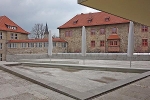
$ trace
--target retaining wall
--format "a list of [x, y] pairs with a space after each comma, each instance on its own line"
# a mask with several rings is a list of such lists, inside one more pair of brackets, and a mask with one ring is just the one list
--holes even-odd
[[[52, 58], [59, 59], [84, 59], [99, 60], [130, 60], [129, 56], [128, 58], [126, 53], [87, 53], [85, 57], [82, 57], [81, 53], [54, 53], [52, 56]], [[46, 54], [16, 54], [12, 55], [6, 55], [6, 61], [12, 62], [17, 61], [21, 59], [43, 59], [48, 58], [50, 57]], [[150, 53], [134, 53], [133, 57], [132, 58], [133, 61], [150, 61]]]

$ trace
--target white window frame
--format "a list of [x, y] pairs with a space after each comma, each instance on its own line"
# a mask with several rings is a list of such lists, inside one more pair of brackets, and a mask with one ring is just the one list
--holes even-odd
[[28, 43], [28, 47], [34, 47], [34, 43]]
[[17, 44], [16, 43], [12, 43], [12, 48], [17, 48]]
[[42, 42], [39, 42], [39, 47], [42, 47]]
[[26, 48], [26, 46], [27, 48], [26, 43], [21, 43], [21, 48]]
[[8, 46], [8, 48], [17, 48], [17, 44], [15, 43], [9, 43]]

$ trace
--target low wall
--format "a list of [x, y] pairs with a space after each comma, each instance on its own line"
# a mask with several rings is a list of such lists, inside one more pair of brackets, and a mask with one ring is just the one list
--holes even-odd
[[[81, 53], [54, 53], [52, 56], [52, 58], [59, 59], [84, 59], [99, 60], [130, 60], [129, 56], [128, 58], [126, 53], [87, 53], [85, 57], [83, 57], [82, 58]], [[48, 58], [50, 57], [46, 54], [16, 54], [14, 55], [6, 55], [6, 61], [12, 62], [13, 61], [17, 61], [21, 59], [43, 59]], [[133, 61], [150, 61], [150, 53], [134, 53], [133, 57], [132, 58]]]
[[41, 59], [48, 58], [48, 55], [46, 54], [15, 54], [11, 55], [10, 53], [10, 55], [6, 55], [6, 61], [11, 62], [19, 61], [21, 59]]

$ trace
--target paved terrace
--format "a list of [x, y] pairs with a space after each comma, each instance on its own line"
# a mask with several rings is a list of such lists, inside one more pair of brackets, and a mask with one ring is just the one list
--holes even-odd
[[[28, 81], [1, 70], [0, 73], [0, 100], [74, 100], [74, 99], [59, 93], [46, 88]], [[116, 89], [112, 91], [112, 90], [107, 93], [102, 94], [101, 96], [95, 96], [97, 97], [91, 99], [95, 100], [149, 100], [150, 96], [150, 72], [147, 72], [145, 77], [140, 80], [127, 85]], [[129, 62], [127, 61], [107, 61], [89, 60], [85, 60], [85, 64], [89, 65], [89, 64], [93, 65], [97, 65], [105, 67], [129, 67]], [[149, 69], [150, 68], [149, 65], [150, 65], [149, 61], [143, 61], [139, 62], [133, 61], [132, 63], [132, 67], [135, 68], [145, 68]], [[83, 86], [83, 89], [81, 85], [81, 88], [77, 88], [78, 90], [78, 91], [82, 92], [89, 91], [87, 92], [92, 92], [94, 91], [87, 90]], [[132, 77], [132, 75], [126, 75], [124, 72], [123, 76], [121, 76], [119, 77], [125, 79], [128, 77], [126, 76]], [[75, 60], [71, 59], [74, 61], [79, 61], [79, 65], [82, 65], [84, 61], [80, 60]], [[5, 64], [8, 62], [0, 62], [0, 64]], [[52, 69], [54, 70], [59, 73], [58, 69]], [[140, 74], [135, 73], [134, 75], [140, 76]], [[118, 73], [116, 71], [116, 78]], [[24, 70], [29, 67], [27, 67], [22, 71], [26, 71]], [[79, 72], [80, 73], [85, 71], [79, 71]], [[55, 59], [52, 59], [52, 61], [54, 60], [55, 62]], [[35, 76], [37, 76], [37, 74], [36, 72]], [[59, 79], [64, 79], [63, 77]], [[41, 72], [39, 69], [37, 72], [40, 71]], [[74, 72], [70, 72], [68, 73], [72, 73]], [[32, 72], [32, 74], [33, 76], [34, 74]], [[70, 76], [70, 78], [72, 77], [74, 76]], [[28, 74], [30, 73], [31, 74], [30, 72], [28, 72]], [[90, 95], [92, 93], [89, 93], [89, 94]], [[58, 61], [60, 60], [58, 59], [57, 59]], [[90, 74], [92, 72], [91, 70]]]

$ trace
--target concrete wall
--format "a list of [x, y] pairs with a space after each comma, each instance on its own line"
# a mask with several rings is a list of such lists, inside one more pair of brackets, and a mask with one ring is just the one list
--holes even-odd
[[[83, 59], [99, 60], [130, 60], [127, 56], [127, 54], [125, 53], [87, 53], [86, 57], [82, 57], [80, 53], [56, 53], [52, 55], [52, 58], [59, 59], [81, 59], [85, 58]], [[6, 61], [17, 61], [21, 59], [42, 59], [49, 58], [47, 54], [46, 53], [44, 54], [20, 54], [10, 55], [6, 55]], [[132, 56], [132, 60], [137, 61], [150, 61], [150, 52], [149, 54], [147, 53], [135, 53], [133, 57]]]

